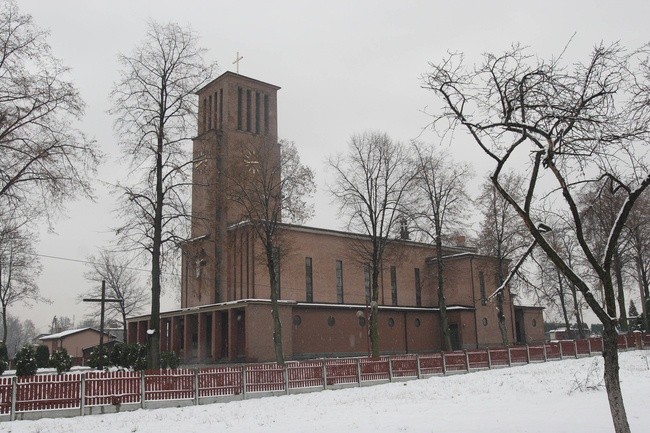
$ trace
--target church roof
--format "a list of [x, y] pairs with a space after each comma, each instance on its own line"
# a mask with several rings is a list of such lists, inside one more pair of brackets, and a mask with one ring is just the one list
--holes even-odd
[[210, 86], [217, 81], [221, 81], [229, 77], [234, 79], [256, 84], [261, 85], [266, 87], [270, 87], [277, 91], [282, 88], [281, 87], [246, 76], [229, 71], [227, 71], [221, 75], [208, 83], [194, 93], [199, 94], [205, 89]]

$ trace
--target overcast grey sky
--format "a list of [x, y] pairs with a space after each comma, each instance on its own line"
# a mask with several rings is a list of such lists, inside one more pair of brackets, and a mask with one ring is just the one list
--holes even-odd
[[[147, 19], [191, 26], [200, 36], [208, 59], [220, 62], [219, 74], [235, 67], [231, 64], [238, 50], [243, 57], [239, 73], [283, 87], [278, 95], [279, 137], [295, 141], [303, 159], [315, 172], [319, 189], [315, 205], [315, 216], [310, 225], [338, 229], [342, 228], [327, 194], [326, 156], [344, 151], [350, 134], [368, 129], [381, 129], [398, 141], [417, 138], [430, 143], [438, 142], [433, 132], [423, 130], [429, 121], [423, 110], [436, 110], [432, 93], [420, 88], [420, 75], [427, 71], [428, 62], [437, 62], [449, 51], [462, 51], [472, 60], [484, 52], [503, 50], [516, 41], [529, 46], [543, 58], [559, 54], [575, 33], [566, 57], [584, 59], [596, 43], [618, 41], [632, 49], [650, 40], [647, 21], [650, 14], [650, 2], [646, 1], [466, 1], [304, 1], [90, 0], [20, 0], [21, 11], [32, 15], [37, 26], [50, 30], [51, 49], [67, 66], [88, 107], [81, 128], [96, 140], [107, 158], [98, 175], [96, 202], [80, 201], [69, 203], [67, 216], [56, 221], [54, 234], [42, 229], [38, 248], [39, 254], [82, 260], [115, 237], [110, 227], [115, 225], [111, 211], [116, 206], [100, 181], [116, 183], [121, 172], [112, 127], [112, 119], [106, 112], [110, 104], [108, 96], [118, 71], [117, 54], [128, 53], [142, 40]], [[53, 315], [75, 317], [78, 322], [86, 310], [75, 299], [89, 284], [82, 276], [87, 267], [78, 263], [41, 257], [43, 271], [39, 281], [42, 295], [51, 299], [53, 304], [14, 308], [13, 315], [33, 320], [39, 330], [46, 331]], [[483, 174], [487, 168], [474, 148], [458, 140], [451, 149], [457, 158], [472, 162], [477, 174]], [[169, 293], [162, 309], [177, 308], [175, 293]]]

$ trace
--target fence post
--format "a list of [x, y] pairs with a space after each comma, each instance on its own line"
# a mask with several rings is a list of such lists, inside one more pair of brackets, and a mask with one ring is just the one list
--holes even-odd
[[145, 390], [145, 370], [141, 370], [140, 385], [140, 390], [141, 408], [145, 409], [145, 399], [146, 395]]
[[543, 352], [544, 362], [546, 362], [548, 361], [547, 354], [546, 346], [546, 342], [544, 342], [543, 345]]
[[573, 341], [574, 343], [574, 351], [575, 357], [577, 360], [578, 356], [578, 353], [577, 340], [574, 339]]
[[392, 363], [392, 359], [389, 355], [388, 357], [388, 370], [389, 382], [392, 382], [393, 378]]
[[468, 374], [470, 371], [470, 364], [468, 352], [467, 350], [464, 350], [465, 354], [466, 367]]
[[418, 379], [422, 378], [421, 377], [421, 370], [420, 359], [419, 354], [416, 354], [416, 374]]
[[81, 375], [80, 394], [80, 415], [83, 416], [85, 415], [85, 406], [86, 384], [86, 380], [85, 382], [86, 373], [82, 371]]
[[559, 346], [560, 360], [564, 359], [563, 358], [563, 350], [562, 343], [561, 339], [558, 343]]
[[509, 367], [512, 366], [511, 349], [509, 346], [507, 349], [508, 361], [508, 365]]
[[589, 356], [592, 356], [592, 351], [591, 338], [587, 338], [588, 344], [588, 352]]
[[198, 371], [198, 367], [194, 369], [194, 378], [193, 376], [194, 382], [194, 390], [195, 394], [194, 401], [194, 405], [199, 405], [199, 388]]
[[247, 381], [246, 368], [246, 364], [243, 364], [242, 367], [242, 393], [243, 399], [246, 399], [247, 389]]
[[13, 377], [12, 378], [12, 388], [11, 403], [10, 416], [10, 420], [13, 421], [16, 419], [16, 410], [17, 388], [17, 377], [15, 376]]
[[626, 352], [629, 348], [628, 345], [628, 341], [627, 334], [624, 334], [625, 348]]
[[487, 350], [488, 364], [488, 368], [491, 369], [492, 367], [492, 365], [491, 354], [490, 349], [488, 345]]
[[327, 378], [326, 363], [325, 359], [323, 359], [321, 360], [322, 364], [322, 369], [323, 385], [323, 389], [326, 390], [327, 388]]
[[356, 359], [357, 375], [357, 380], [360, 387], [361, 385], [361, 368], [360, 359], [358, 358]]
[[446, 375], [447, 371], [446, 365], [445, 352], [443, 351], [441, 352], [442, 364], [442, 369], [443, 375]]
[[285, 394], [289, 395], [289, 380], [288, 367], [286, 363], [285, 363], [283, 367], [283, 374], [285, 390]]

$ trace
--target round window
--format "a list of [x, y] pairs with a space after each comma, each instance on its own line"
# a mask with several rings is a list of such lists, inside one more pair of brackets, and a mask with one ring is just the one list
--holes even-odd
[[392, 317], [388, 319], [388, 323], [389, 327], [394, 327], [395, 323], [394, 319]]
[[334, 326], [335, 324], [335, 318], [333, 316], [329, 316], [327, 320], [328, 325], [330, 326]]
[[366, 325], [366, 321], [365, 317], [362, 316], [358, 318], [359, 325], [362, 327], [364, 327]]
[[419, 318], [416, 318], [414, 324], [415, 322], [415, 326], [417, 327], [420, 327], [421, 323], [421, 322]]
[[302, 320], [301, 321], [301, 316], [297, 315], [296, 314], [293, 318], [293, 323], [295, 326], [299, 326], [301, 324]]
[[535, 319], [532, 319], [532, 327], [536, 327], [537, 323]]
[[488, 320], [487, 318], [483, 318], [482, 322], [484, 326], [487, 326], [488, 324]]

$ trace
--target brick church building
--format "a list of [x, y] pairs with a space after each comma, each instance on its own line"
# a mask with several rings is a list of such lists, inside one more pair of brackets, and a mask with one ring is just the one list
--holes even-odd
[[[187, 362], [269, 361], [274, 359], [269, 279], [261, 244], [238, 206], [226, 198], [223, 174], [228, 167], [256, 163], [246, 149], [266, 149], [267, 158], [280, 158], [277, 130], [277, 94], [279, 87], [227, 71], [200, 90], [198, 133], [193, 145], [194, 160], [192, 202], [192, 237], [182, 247], [181, 309], [161, 313], [160, 350], [174, 350]], [[287, 359], [368, 354], [370, 350], [368, 331], [370, 271], [353, 253], [352, 244], [367, 241], [363, 235], [282, 223], [283, 239], [292, 246], [281, 258], [279, 308], [283, 331], [283, 351]], [[383, 261], [379, 284], [379, 331], [381, 352], [390, 354], [432, 352], [442, 348], [435, 271], [435, 246], [412, 241], [405, 237], [393, 242]], [[445, 247], [444, 265], [448, 316], [454, 349], [501, 345], [495, 304], [486, 299], [496, 286], [495, 259], [480, 254], [460, 240], [456, 246]], [[542, 308], [515, 306], [510, 292], [505, 292], [505, 311], [510, 342], [525, 343], [540, 342], [544, 338]], [[148, 325], [148, 315], [128, 319], [128, 342], [146, 342]]]

